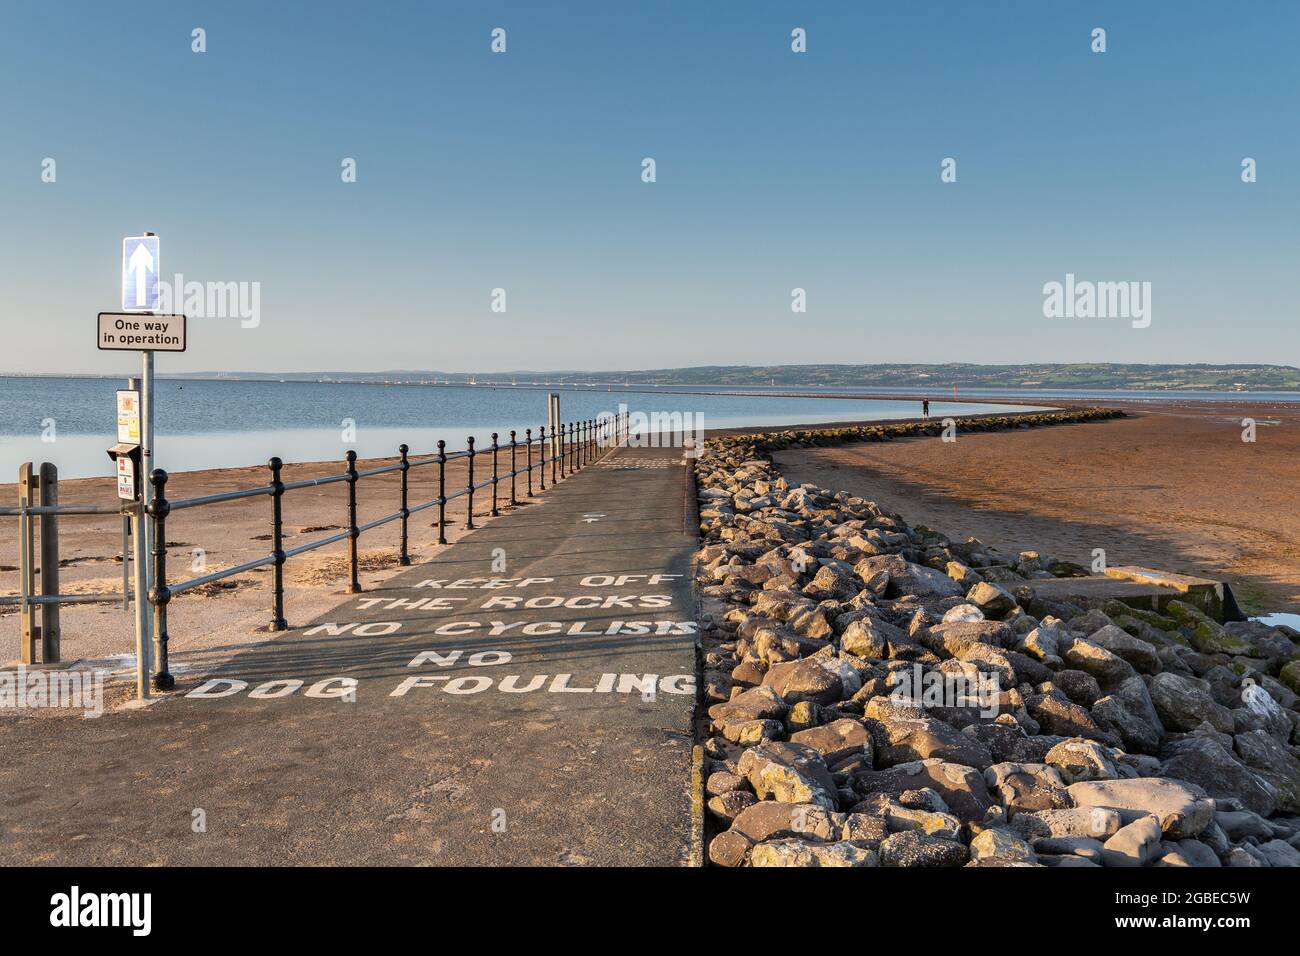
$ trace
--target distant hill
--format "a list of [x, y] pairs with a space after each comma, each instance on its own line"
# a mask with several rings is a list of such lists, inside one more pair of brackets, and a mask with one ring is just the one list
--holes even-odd
[[612, 383], [678, 385], [865, 387], [950, 389], [953, 385], [969, 388], [1076, 388], [1174, 390], [1300, 391], [1300, 368], [1280, 365], [1148, 365], [1101, 363], [993, 365], [954, 363], [940, 365], [912, 364], [838, 365], [708, 366], [649, 370], [580, 371], [576, 370], [483, 372], [473, 373], [430, 370], [392, 370], [379, 372], [257, 373], [253, 372], [193, 373], [168, 377], [264, 380], [364, 382], [533, 383]]

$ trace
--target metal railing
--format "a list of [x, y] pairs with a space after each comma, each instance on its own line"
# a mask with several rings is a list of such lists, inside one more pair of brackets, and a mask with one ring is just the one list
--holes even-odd
[[[169, 671], [167, 610], [170, 600], [184, 592], [269, 565], [273, 569], [271, 631], [288, 628], [284, 612], [284, 564], [291, 558], [347, 539], [349, 546], [348, 567], [350, 592], [360, 593], [358, 540], [361, 534], [399, 520], [398, 564], [409, 565], [409, 517], [437, 506], [438, 544], [446, 544], [447, 503], [465, 497], [465, 529], [474, 529], [474, 493], [491, 488], [490, 514], [497, 517], [504, 492], [500, 485], [508, 480], [510, 505], [518, 504], [519, 491], [532, 498], [536, 474], [538, 491], [545, 491], [548, 463], [552, 485], [595, 460], [603, 450], [624, 444], [628, 436], [628, 415], [622, 414], [558, 425], [558, 435], [547, 436], [544, 425], [535, 437], [529, 427], [522, 440], [511, 430], [509, 444], [500, 444], [494, 431], [490, 449], [477, 449], [471, 435], [464, 450], [448, 452], [441, 440], [436, 453], [413, 459], [406, 444], [400, 445], [398, 462], [358, 471], [356, 451], [347, 451], [343, 473], [289, 482], [281, 481], [282, 461], [278, 458], [269, 459], [270, 482], [263, 486], [172, 501], [166, 499], [167, 472], [156, 468], [149, 477], [152, 493], [144, 509], [152, 522], [152, 584], [147, 597], [153, 609], [154, 687], [167, 690], [175, 684]], [[270, 554], [177, 583], [168, 583], [166, 521], [172, 512], [264, 496], [271, 497], [272, 547]], [[283, 545], [282, 498], [288, 491], [347, 482], [347, 529], [286, 550]], [[394, 473], [400, 474], [399, 508], [394, 512], [361, 524], [357, 518], [357, 486], [362, 479]], [[413, 469], [436, 465], [438, 495], [420, 504], [409, 504], [409, 474]], [[448, 494], [446, 487], [446, 463], [463, 459], [467, 462], [466, 486]], [[491, 454], [491, 476], [476, 481], [475, 461]], [[510, 468], [502, 472], [500, 462], [508, 451]]]

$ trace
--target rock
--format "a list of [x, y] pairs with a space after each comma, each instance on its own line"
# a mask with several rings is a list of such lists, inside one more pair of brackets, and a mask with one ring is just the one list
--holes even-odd
[[1004, 806], [1011, 810], [1046, 810], [1067, 808], [1073, 805], [1067, 793], [1065, 783], [1055, 768], [1041, 763], [1000, 763], [985, 769], [985, 782], [991, 794]]
[[1300, 694], [1300, 659], [1289, 662], [1280, 669], [1278, 676], [1279, 681], [1294, 693]]
[[828, 841], [839, 840], [845, 816], [817, 806], [776, 801], [761, 801], [742, 810], [733, 820], [729, 831], [744, 835], [752, 843], [789, 836]]
[[1096, 678], [1084, 671], [1067, 668], [1056, 671], [1051, 680], [1071, 701], [1084, 707], [1091, 708], [1103, 695]]
[[816, 726], [818, 721], [816, 705], [808, 701], [800, 701], [793, 705], [786, 716], [785, 725], [788, 732], [793, 734]]
[[1120, 742], [1117, 735], [1098, 726], [1086, 709], [1070, 701], [1061, 694], [1036, 694], [1025, 699], [1027, 711], [1045, 732], [1066, 737], [1083, 737], [1114, 745]]
[[1023, 639], [1022, 646], [1025, 652], [1041, 661], [1051, 662], [1060, 660], [1059, 652], [1060, 642], [1064, 635], [1056, 628], [1045, 626], [1040, 626], [1031, 630]]
[[1254, 855], [1245, 847], [1233, 847], [1225, 856], [1223, 862], [1225, 867], [1263, 867], [1268, 865], [1261, 856]]
[[1121, 814], [1116, 809], [1101, 807], [1077, 807], [1069, 809], [1023, 812], [1015, 814], [1011, 819], [1010, 827], [1025, 839], [1085, 837], [1101, 841], [1107, 839], [1122, 827]]
[[1146, 815], [1123, 827], [1106, 841], [1103, 846], [1103, 865], [1113, 867], [1143, 867], [1151, 858], [1153, 853], [1160, 845], [1162, 834], [1161, 822], [1154, 816]]
[[1003, 859], [1007, 860], [1036, 861], [1036, 854], [1027, 842], [1007, 831], [995, 828], [982, 830], [970, 843], [970, 855], [973, 860]]
[[822, 565], [811, 581], [800, 592], [816, 600], [847, 600], [857, 595], [860, 589], [857, 582], [848, 571], [829, 565]]
[[1209, 847], [1197, 840], [1190, 839], [1174, 842], [1164, 842], [1161, 847], [1162, 852], [1154, 865], [1161, 867], [1189, 867], [1216, 868], [1222, 866], [1218, 855]]
[[962, 822], [950, 813], [909, 807], [891, 801], [886, 803], [883, 809], [883, 816], [887, 829], [891, 832], [900, 832], [914, 830], [933, 836], [954, 840], [960, 840]]
[[728, 867], [736, 867], [742, 865], [752, 845], [751, 841], [742, 834], [733, 830], [729, 830], [718, 834], [710, 841], [708, 852], [710, 861], [716, 865]]
[[757, 798], [753, 793], [746, 791], [733, 791], [709, 798], [707, 805], [709, 811], [719, 818], [728, 821], [732, 820], [745, 809], [757, 802]]
[[979, 574], [966, 565], [958, 561], [948, 561], [945, 568], [945, 573], [965, 589], [970, 588], [981, 580]]
[[864, 796], [879, 793], [897, 796], [907, 791], [928, 788], [936, 791], [953, 814], [964, 822], [981, 821], [993, 803], [980, 773], [972, 768], [934, 759], [894, 766], [880, 771], [865, 770], [854, 773], [854, 788]]
[[725, 703], [715, 704], [708, 709], [709, 716], [718, 727], [728, 718], [749, 719], [781, 719], [788, 709], [776, 692], [771, 687], [757, 687], [742, 692]]
[[865, 616], [852, 622], [845, 629], [840, 639], [840, 646], [843, 651], [860, 657], [879, 660], [888, 657], [891, 636], [897, 641], [912, 643], [900, 629]]
[[744, 746], [749, 746], [767, 740], [779, 739], [783, 732], [783, 725], [777, 720], [727, 720], [721, 727], [722, 734], [728, 741]]
[[864, 757], [868, 765], [872, 765], [872, 737], [868, 730], [858, 721], [843, 717], [829, 724], [801, 731], [792, 735], [791, 742], [808, 746], [820, 753], [828, 766], [833, 766], [848, 757], [859, 755]]
[[864, 558], [853, 569], [865, 585], [881, 572], [888, 574], [888, 583], [885, 595], [891, 597], [906, 595], [918, 597], [961, 597], [964, 592], [962, 586], [940, 571], [909, 562], [899, 555], [889, 554]]
[[1189, 736], [1166, 746], [1163, 752], [1162, 776], [1190, 782], [1200, 787], [1212, 797], [1225, 800], [1237, 799], [1243, 807], [1264, 816], [1270, 816], [1277, 807], [1278, 794], [1275, 788], [1239, 761], [1219, 742], [1206, 736]]
[[787, 838], [757, 845], [750, 852], [750, 864], [754, 867], [873, 867], [878, 865], [877, 855], [873, 851], [850, 842], [840, 842], [824, 844], [809, 843], [798, 839]]
[[976, 739], [962, 733], [943, 721], [928, 717], [911, 718], [895, 716], [868, 719], [875, 744], [876, 764], [883, 768], [905, 763], [935, 758], [982, 770], [992, 764], [992, 757], [987, 748]]
[[1010, 646], [1013, 642], [1013, 633], [1005, 623], [996, 621], [955, 621], [930, 627], [921, 637], [922, 642], [933, 651], [955, 657], [969, 645], [975, 643], [997, 647]]
[[824, 665], [821, 658], [806, 658], [772, 665], [764, 677], [763, 686], [772, 688], [786, 704], [804, 701], [820, 704], [833, 703], [845, 697], [844, 688], [839, 674]]
[[1281, 840], [1276, 839], [1260, 844], [1257, 848], [1258, 852], [1266, 859], [1270, 866], [1277, 867], [1300, 867], [1300, 850]]
[[906, 831], [893, 834], [886, 838], [880, 846], [880, 860], [882, 865], [894, 867], [945, 867], [965, 865], [969, 857], [969, 851], [965, 845], [957, 841], [927, 836], [916, 831]]
[[830, 810], [835, 810], [837, 788], [820, 754], [812, 748], [792, 743], [765, 743], [745, 751], [738, 761], [738, 771], [747, 777], [759, 799], [799, 804], [808, 803]]
[[1169, 602], [1166, 610], [1169, 615], [1190, 631], [1189, 638], [1193, 646], [1202, 653], [1252, 656], [1256, 651], [1250, 641], [1233, 636], [1224, 630], [1222, 626], [1193, 606], [1182, 601], [1174, 600]]
[[1158, 719], [1153, 723], [1136, 714], [1126, 700], [1117, 695], [1107, 695], [1096, 702], [1092, 709], [1092, 716], [1099, 726], [1118, 737], [1123, 746], [1138, 753], [1151, 754], [1157, 753], [1163, 736], [1163, 728]]
[[1246, 621], [1230, 622], [1223, 625], [1225, 631], [1233, 637], [1248, 641], [1255, 649], [1255, 653], [1250, 655], [1280, 662], [1285, 662], [1293, 658], [1300, 649], [1281, 629], [1268, 626], [1259, 621]]
[[1215, 813], [1215, 821], [1232, 842], [1240, 842], [1249, 839], [1260, 843], [1273, 837], [1273, 827], [1268, 821], [1251, 811], [1229, 811], [1221, 810]]
[[942, 619], [942, 623], [951, 623], [960, 621], [971, 622], [983, 621], [986, 615], [975, 604], [964, 603], [954, 606], [945, 612]]
[[1160, 672], [1162, 667], [1156, 647], [1150, 643], [1130, 635], [1122, 629], [1112, 624], [1104, 627], [1088, 636], [1087, 640], [1107, 650], [1128, 662], [1140, 673], [1154, 674]]
[[715, 771], [708, 776], [704, 792], [710, 796], [716, 796], [740, 790], [748, 790], [748, 783], [742, 776], [725, 771]]
[[1215, 804], [1179, 781], [1159, 778], [1138, 778], [1074, 783], [1067, 788], [1077, 807], [1105, 807], [1142, 814], [1152, 814], [1159, 822], [1164, 835], [1174, 840], [1198, 836], [1214, 818]]
[[966, 595], [966, 600], [983, 612], [983, 616], [991, 618], [1001, 618], [1018, 607], [1015, 597], [1008, 591], [999, 585], [983, 581], [974, 585]]
[[1162, 721], [1167, 728], [1180, 731], [1194, 730], [1203, 721], [1208, 721], [1218, 731], [1231, 734], [1234, 726], [1230, 711], [1215, 700], [1204, 683], [1166, 672], [1154, 676], [1149, 683], [1150, 696]]
[[1081, 638], [1075, 638], [1061, 644], [1061, 657], [1071, 667], [1087, 672], [1095, 677], [1103, 688], [1115, 684], [1135, 674], [1131, 664], [1112, 652], [1088, 640]]
[[1290, 813], [1300, 813], [1300, 763], [1293, 751], [1263, 730], [1255, 730], [1235, 735], [1234, 748], [1242, 762], [1277, 791], [1277, 809]]
[[1089, 837], [1049, 837], [1035, 840], [1033, 846], [1036, 853], [1062, 855], [1077, 855], [1099, 865], [1103, 859], [1103, 842]]
[[1075, 782], [1116, 779], [1119, 775], [1117, 768], [1103, 748], [1095, 742], [1074, 738], [1055, 745], [1046, 755], [1045, 762], [1056, 768], [1067, 785]]

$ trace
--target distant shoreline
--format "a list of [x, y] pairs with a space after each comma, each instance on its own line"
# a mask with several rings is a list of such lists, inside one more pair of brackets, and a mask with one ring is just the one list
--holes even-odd
[[[1293, 395], [1300, 402], [1300, 389], [1257, 387], [1232, 389], [1209, 386], [1160, 387], [1106, 386], [1036, 386], [958, 385], [958, 396], [949, 395], [951, 384], [905, 386], [733, 385], [693, 385], [689, 383], [555, 382], [448, 382], [361, 380], [324, 378], [218, 377], [181, 374], [158, 374], [158, 380], [277, 385], [356, 385], [401, 387], [501, 389], [544, 391], [551, 390], [598, 393], [661, 394], [908, 401], [929, 398], [936, 401], [969, 402], [1005, 401], [1010, 404], [1035, 404], [1022, 393], [1038, 393], [1045, 399], [1060, 402], [1091, 400], [1053, 394], [1063, 392], [1089, 393], [1097, 397], [1128, 393], [1156, 392], [1163, 396], [1225, 401], [1220, 396], [1271, 394]], [[43, 379], [56, 380], [85, 379], [121, 381], [126, 375], [41, 373], [0, 373], [0, 379]], [[844, 388], [859, 388], [865, 391], [849, 392]], [[964, 387], [967, 397], [959, 394]]]

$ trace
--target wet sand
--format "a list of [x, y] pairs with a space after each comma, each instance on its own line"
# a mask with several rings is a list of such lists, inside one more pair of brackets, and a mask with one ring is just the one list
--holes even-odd
[[[925, 438], [781, 452], [774, 457], [788, 478], [854, 492], [954, 538], [976, 537], [1004, 551], [1036, 550], [1088, 565], [1096, 548], [1105, 549], [1108, 564], [1139, 564], [1229, 581], [1247, 611], [1300, 611], [1300, 403], [1256, 402], [1195, 402], [1173, 399], [1157, 404], [1106, 401], [1131, 413], [1126, 419], [1056, 427], [963, 435], [951, 443]], [[1243, 442], [1243, 418], [1257, 421], [1255, 443]]]

